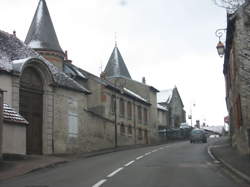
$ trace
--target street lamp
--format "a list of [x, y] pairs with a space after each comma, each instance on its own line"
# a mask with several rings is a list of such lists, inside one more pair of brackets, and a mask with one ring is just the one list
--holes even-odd
[[219, 39], [219, 41], [216, 47], [217, 49], [218, 55], [221, 57], [223, 57], [225, 52], [225, 48], [223, 43], [221, 42], [221, 38], [226, 31], [226, 28], [222, 29], [217, 29], [215, 33], [215, 34]]

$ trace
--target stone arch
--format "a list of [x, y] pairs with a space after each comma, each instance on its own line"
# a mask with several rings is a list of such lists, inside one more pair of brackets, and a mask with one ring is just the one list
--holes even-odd
[[53, 91], [53, 87], [51, 86], [54, 83], [53, 76], [48, 66], [42, 60], [38, 59], [31, 59], [23, 64], [19, 81], [19, 110], [22, 115], [31, 123], [27, 128], [27, 154], [49, 154], [53, 153]]

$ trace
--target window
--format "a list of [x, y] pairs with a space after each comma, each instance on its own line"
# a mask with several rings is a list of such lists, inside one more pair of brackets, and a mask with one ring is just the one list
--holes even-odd
[[128, 102], [127, 105], [127, 117], [128, 119], [132, 119], [132, 106], [131, 102]]
[[78, 118], [77, 114], [71, 113], [69, 113], [68, 116], [68, 136], [70, 137], [74, 137], [74, 138], [78, 136]]
[[147, 110], [148, 109], [144, 108], [144, 120], [145, 126], [148, 122], [148, 119]]
[[115, 113], [116, 107], [116, 99], [115, 95], [113, 95], [111, 96], [110, 109], [110, 113], [113, 114]]
[[125, 128], [124, 124], [121, 124], [120, 127], [120, 133], [121, 135], [125, 135]]
[[119, 108], [120, 110], [119, 111], [120, 117], [124, 117], [125, 110], [125, 106], [123, 98], [120, 98]]
[[142, 140], [143, 136], [142, 138], [142, 130], [143, 129], [139, 128], [138, 133], [138, 139], [141, 140]]
[[132, 126], [130, 124], [128, 127], [128, 134], [131, 135], [132, 135]]
[[142, 120], [142, 111], [141, 106], [137, 106], [138, 120], [140, 123]]

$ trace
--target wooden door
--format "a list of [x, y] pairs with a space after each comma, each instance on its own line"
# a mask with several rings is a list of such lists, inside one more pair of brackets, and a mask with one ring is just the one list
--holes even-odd
[[43, 100], [42, 81], [39, 75], [35, 70], [31, 68], [27, 68], [23, 73], [21, 78], [20, 87], [20, 111], [21, 115], [23, 115], [25, 119], [29, 121], [29, 125], [27, 126], [26, 143], [27, 150], [27, 154], [42, 154], [42, 135], [43, 113]]

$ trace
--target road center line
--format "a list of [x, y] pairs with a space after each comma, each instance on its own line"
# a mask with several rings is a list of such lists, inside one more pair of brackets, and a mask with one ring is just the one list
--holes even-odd
[[140, 156], [135, 159], [138, 160], [144, 157], [145, 156]]
[[91, 187], [99, 187], [108, 180], [104, 179], [102, 180], [101, 180]]
[[152, 153], [150, 152], [148, 152], [144, 154], [146, 156]]
[[113, 176], [123, 169], [125, 168], [122, 167], [120, 168], [119, 168], [108, 175], [107, 177], [112, 177]]
[[131, 161], [124, 165], [125, 166], [127, 167], [128, 166], [135, 162], [134, 160], [132, 161]]

